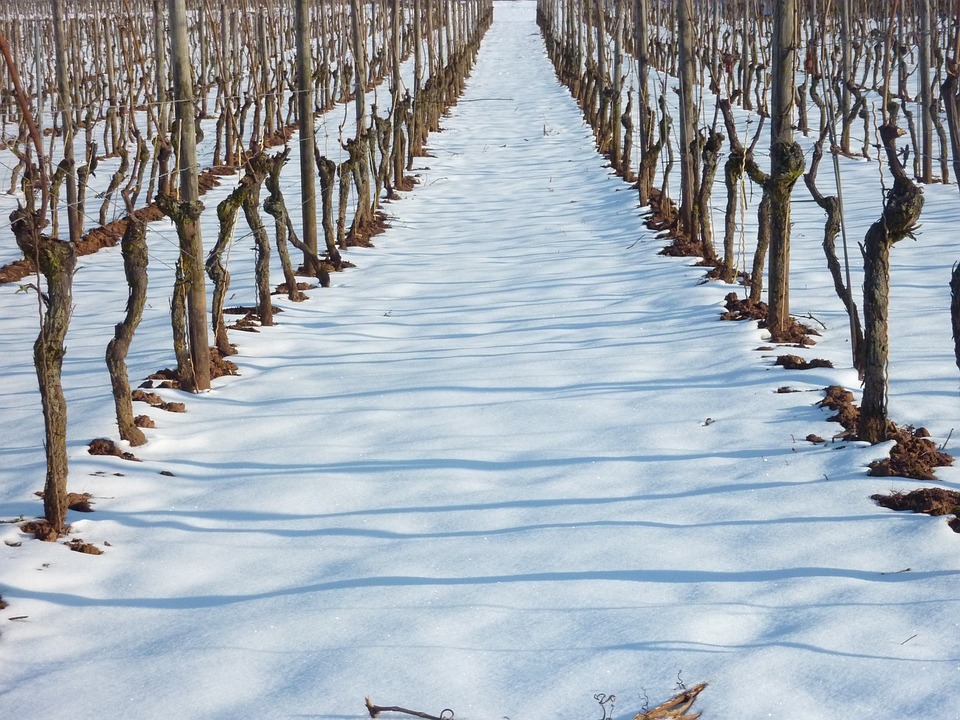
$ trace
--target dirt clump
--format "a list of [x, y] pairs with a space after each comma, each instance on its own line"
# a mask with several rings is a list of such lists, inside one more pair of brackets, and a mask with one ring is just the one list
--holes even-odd
[[394, 189], [398, 191], [412, 191], [419, 181], [414, 176], [405, 175], [395, 183]]
[[[788, 318], [788, 323], [781, 334], [778, 343], [783, 344], [795, 345], [799, 347], [807, 347], [817, 344], [810, 336], [817, 336], [820, 334], [815, 330], [793, 318]], [[758, 323], [761, 328], [767, 328], [766, 320], [762, 320]]]
[[372, 238], [384, 232], [389, 226], [386, 215], [381, 212], [377, 212], [373, 220], [365, 224], [361, 227], [351, 229], [347, 234], [345, 240], [346, 247], [360, 247], [369, 248], [373, 247]]
[[855, 405], [852, 392], [840, 386], [833, 385], [826, 388], [824, 399], [817, 403], [817, 407], [826, 408], [836, 413], [826, 421], [839, 423], [845, 431], [838, 436], [849, 440], [856, 436], [859, 418], [859, 408]]
[[94, 497], [89, 493], [68, 493], [67, 500], [68, 509], [80, 512], [94, 512], [91, 501]]
[[[223, 311], [225, 315], [238, 315], [243, 316], [227, 327], [231, 330], [238, 330], [246, 332], [259, 332], [260, 322], [260, 318], [258, 308], [250, 306], [236, 306], [238, 307], [226, 308]], [[234, 372], [224, 372], [219, 375], [214, 375], [215, 378], [221, 375], [239, 375], [236, 367], [232, 362]], [[283, 307], [273, 307], [274, 314], [283, 313]], [[211, 349], [211, 362], [215, 363], [213, 355], [218, 352], [215, 347]]]
[[59, 535], [53, 527], [44, 519], [38, 519], [25, 522], [19, 525], [20, 530], [25, 533], [32, 536], [36, 539], [46, 542], [54, 542], [58, 539]]
[[96, 438], [89, 443], [88, 453], [92, 455], [109, 456], [115, 456], [126, 460], [139, 461], [137, 457], [129, 452], [123, 451], [111, 440], [107, 438]]
[[689, 236], [676, 230], [671, 231], [672, 243], [661, 249], [658, 254], [671, 257], [699, 257], [703, 255], [703, 249], [702, 245], [691, 240]]
[[936, 480], [935, 468], [953, 465], [953, 457], [939, 450], [929, 436], [928, 431], [924, 428], [915, 428], [908, 426], [901, 428], [890, 422], [888, 426], [888, 438], [896, 441], [888, 458], [870, 463], [870, 476], [883, 477], [897, 476], [925, 480]]
[[671, 237], [678, 225], [678, 212], [669, 196], [655, 188], [650, 192], [649, 205], [651, 211], [644, 220], [644, 225], [655, 232], [664, 233], [663, 237]]
[[820, 368], [833, 368], [834, 366], [831, 361], [823, 359], [813, 359], [808, 361], [801, 357], [790, 354], [779, 356], [775, 362], [775, 366], [781, 366], [789, 370], [806, 370]]
[[[870, 463], [869, 472], [870, 476], [885, 477], [896, 476], [924, 480], [935, 480], [935, 468], [951, 465], [953, 460], [951, 456], [937, 449], [925, 428], [899, 427], [892, 421], [887, 422], [887, 438], [895, 441], [888, 458]], [[832, 410], [835, 414], [828, 418], [828, 422], [838, 422], [845, 431], [834, 437], [852, 440], [857, 438], [860, 409], [855, 405], [852, 391], [835, 385], [825, 388], [825, 397], [816, 405]]]
[[[225, 376], [239, 376], [239, 369], [237, 365], [223, 356], [216, 347], [211, 347], [210, 352], [211, 378], [214, 379]], [[274, 308], [276, 313], [282, 309]]]
[[179, 376], [177, 371], [169, 368], [164, 368], [147, 376], [149, 381], [159, 381], [158, 383], [150, 382], [149, 388], [172, 389], [179, 389], [180, 385]]
[[162, 400], [158, 394], [146, 392], [145, 390], [138, 388], [132, 392], [131, 396], [133, 401], [145, 402], [153, 407], [170, 412], [182, 413], [187, 411], [184, 403], [172, 402], [166, 402]]
[[[721, 315], [721, 320], [730, 321], [757, 320], [760, 328], [766, 328], [769, 308], [765, 302], [740, 297], [736, 292], [730, 292], [725, 296], [724, 303], [725, 311]], [[806, 347], [817, 344], [811, 337], [820, 335], [817, 331], [791, 317], [779, 338], [778, 344], [795, 345], [799, 347]]]
[[933, 487], [915, 490], [908, 493], [896, 492], [885, 494], [876, 494], [871, 497], [879, 506], [896, 511], [903, 511], [926, 514], [933, 516], [940, 516], [953, 515], [948, 520], [948, 524], [954, 532], [960, 533], [960, 492]]
[[91, 543], [87, 543], [78, 537], [74, 539], [63, 543], [73, 551], [93, 555], [99, 555], [104, 554], [102, 550]]
[[960, 492], [934, 487], [915, 490], [907, 493], [895, 492], [888, 494], [876, 494], [871, 497], [878, 505], [896, 511], [909, 511], [936, 516], [955, 514], [960, 510]]
[[[245, 313], [233, 323], [227, 329], [255, 333], [259, 332], [260, 322], [258, 312], [254, 309], [247, 309]], [[224, 314], [240, 314], [244, 308], [225, 309]]]
[[[94, 512], [91, 502], [93, 496], [89, 493], [74, 493], [72, 492], [67, 494], [67, 505], [68, 509], [80, 512]], [[43, 500], [45, 494], [44, 491], [38, 491], [33, 494]]]
[[721, 316], [721, 320], [734, 321], [748, 320], [752, 319], [757, 320], [765, 320], [768, 312], [768, 305], [762, 301], [755, 302], [748, 298], [741, 299], [736, 292], [731, 292], [726, 295], [724, 304], [726, 311]]
[[[302, 291], [315, 289], [316, 286], [310, 283], [304, 282], [298, 282], [296, 285], [296, 290], [291, 300], [295, 302], [301, 302], [307, 299], [308, 296], [303, 293]], [[289, 295], [289, 288], [286, 282], [280, 284], [274, 289], [273, 294], [278, 295]]]

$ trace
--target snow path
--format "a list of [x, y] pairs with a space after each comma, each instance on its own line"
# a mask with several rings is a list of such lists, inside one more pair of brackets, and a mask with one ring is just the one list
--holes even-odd
[[334, 277], [335, 287], [279, 314], [278, 326], [254, 335], [234, 333], [242, 377], [219, 380], [212, 394], [189, 398], [184, 416], [151, 412], [158, 425], [136, 464], [86, 456], [78, 440], [111, 433], [108, 405], [93, 425], [76, 430], [72, 489], [99, 495], [94, 516], [73, 516], [77, 535], [112, 545], [98, 558], [36, 543], [6, 554], [2, 593], [30, 622], [5, 626], [0, 704], [14, 716], [68, 710], [72, 717], [266, 718], [362, 716], [362, 697], [434, 711], [451, 706], [460, 718], [591, 717], [594, 692], [617, 693], [618, 719], [639, 711], [646, 687], [653, 705], [671, 694], [677, 679], [712, 684], [699, 701], [710, 717], [916, 717], [919, 706], [953, 718], [960, 708], [952, 686], [960, 659], [954, 643], [958, 568], [944, 523], [889, 515], [864, 500], [880, 486], [862, 475], [876, 449], [813, 446], [801, 440], [809, 433], [830, 434], [813, 392], [776, 394], [782, 384], [808, 391], [849, 379], [842, 370], [787, 373], [774, 368], [753, 325], [716, 322], [725, 287], [697, 284], [703, 271], [655, 254], [661, 244], [642, 228], [635, 193], [607, 171], [569, 94], [556, 83], [533, 20], [533, 4], [500, 4], [463, 99], [433, 139], [420, 187], [389, 207], [393, 225], [372, 250], [350, 253], [360, 268]]

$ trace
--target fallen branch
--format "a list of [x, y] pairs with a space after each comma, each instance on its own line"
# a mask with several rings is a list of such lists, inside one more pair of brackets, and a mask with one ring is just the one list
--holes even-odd
[[637, 714], [632, 720], [665, 720], [669, 718], [675, 720], [695, 720], [701, 716], [700, 712], [690, 715], [684, 714], [692, 705], [701, 691], [706, 687], [706, 683], [701, 683], [688, 690], [685, 690], [662, 704], [650, 710]]

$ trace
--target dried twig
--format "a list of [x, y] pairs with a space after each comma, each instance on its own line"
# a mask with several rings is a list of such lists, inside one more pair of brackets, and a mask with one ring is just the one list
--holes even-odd
[[808, 312], [805, 317], [816, 322], [825, 330], [827, 330], [827, 325], [817, 318], [811, 313]]
[[381, 712], [393, 712], [405, 714], [423, 718], [427, 720], [453, 720], [454, 716], [454, 711], [448, 708], [442, 710], [439, 716], [432, 715], [424, 712], [411, 710], [396, 706], [375, 706], [368, 697], [365, 700], [365, 704], [371, 718], [377, 718]]

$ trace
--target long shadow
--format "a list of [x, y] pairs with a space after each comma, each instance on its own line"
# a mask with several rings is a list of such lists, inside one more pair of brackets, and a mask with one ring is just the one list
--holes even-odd
[[960, 660], [960, 656], [931, 658], [895, 656], [848, 652], [829, 649], [808, 643], [781, 640], [768, 642], [733, 644], [718, 644], [690, 641], [649, 641], [605, 646], [596, 648], [597, 652], [620, 651], [640, 651], [644, 652], [657, 651], [663, 652], [680, 651], [688, 653], [728, 654], [745, 651], [778, 648], [797, 650], [840, 657], [861, 659], [918, 663], [954, 663]]
[[[702, 460], [791, 457], [796, 454], [792, 447], [776, 448], [699, 452], [687, 452], [624, 456], [607, 456], [603, 455], [532, 459], [484, 460], [463, 458], [367, 459], [329, 463], [281, 465], [267, 462], [231, 461], [229, 465], [233, 475], [266, 475], [271, 476], [301, 474], [317, 477], [325, 474], [332, 475], [376, 474], [436, 470], [461, 470], [489, 473], [499, 473], [533, 469], [568, 468], [588, 465], [617, 464], [643, 465], [650, 463]], [[525, 506], [573, 505], [618, 502], [629, 499], [674, 499], [709, 495], [740, 490], [749, 491], [774, 487], [796, 487], [828, 481], [819, 479], [808, 481], [724, 484], [671, 493], [590, 499], [577, 498], [518, 501]], [[180, 460], [175, 463], [180, 469], [197, 468], [205, 472], [222, 468], [223, 463], [209, 463], [192, 460]], [[482, 504], [476, 506], [464, 505], [462, 509], [487, 507]], [[376, 513], [381, 510], [365, 511]]]
[[816, 567], [798, 567], [766, 570], [743, 571], [665, 570], [608, 570], [534, 573], [502, 575], [453, 577], [387, 576], [362, 577], [317, 583], [243, 595], [221, 595], [139, 598], [97, 598], [74, 594], [20, 589], [13, 585], [6, 585], [10, 596], [78, 607], [145, 608], [163, 610], [182, 610], [220, 607], [280, 597], [290, 597], [357, 589], [459, 587], [517, 584], [584, 582], [619, 582], [674, 585], [779, 583], [789, 581], [815, 579], [843, 579], [882, 584], [914, 583], [937, 578], [960, 576], [960, 570], [950, 570], [887, 574], [846, 568]]
[[[908, 516], [879, 513], [861, 516], [788, 517], [783, 518], [726, 520], [697, 523], [674, 523], [642, 520], [630, 521], [603, 520], [599, 521], [542, 523], [516, 526], [503, 528], [411, 533], [368, 528], [336, 527], [300, 529], [265, 528], [254, 525], [238, 525], [238, 515], [229, 511], [202, 514], [206, 519], [220, 521], [223, 525], [216, 527], [204, 527], [173, 519], [152, 520], [147, 517], [159, 513], [128, 513], [109, 511], [98, 511], [98, 519], [136, 528], [164, 528], [204, 534], [257, 534], [288, 538], [337, 537], [356, 537], [387, 540], [414, 540], [484, 538], [554, 530], [579, 530], [593, 528], [645, 528], [669, 530], [689, 530], [722, 527], [741, 527], [775, 525], [803, 525], [829, 523], [910, 521]], [[252, 513], [244, 513], [243, 522], [252, 523], [306, 521], [319, 519], [316, 516], [288, 516], [265, 513], [261, 517], [251, 518]], [[184, 517], [198, 517], [197, 513], [183, 513]]]
[[[726, 492], [752, 492], [759, 490], [818, 485], [835, 481], [821, 478], [807, 481], [791, 482], [781, 481], [758, 483], [738, 483], [670, 493], [651, 493], [634, 495], [587, 498], [550, 498], [531, 500], [518, 499], [493, 502], [427, 506], [405, 506], [390, 508], [379, 508], [316, 514], [292, 514], [237, 510], [223, 511], [197, 511], [159, 510], [151, 511], [150, 515], [162, 517], [222, 520], [226, 512], [233, 522], [283, 522], [305, 520], [324, 520], [337, 518], [448, 513], [481, 512], [518, 509], [562, 507], [601, 506], [613, 504], [678, 499], [711, 495]], [[105, 519], [109, 516], [115, 519], [122, 514], [104, 509], [97, 516]]]

